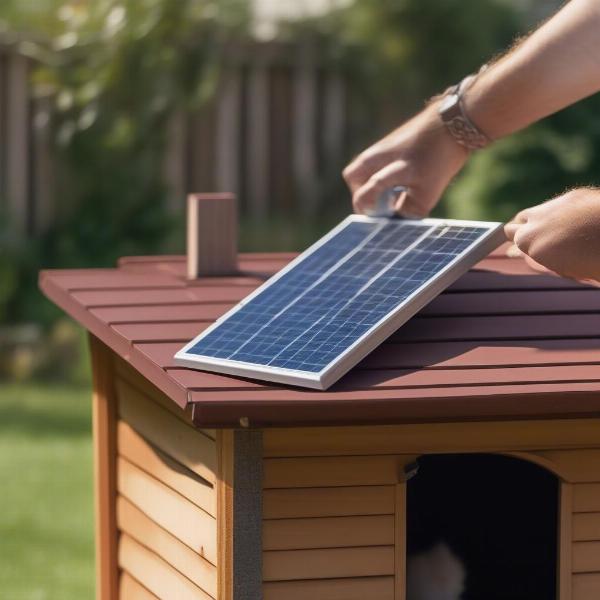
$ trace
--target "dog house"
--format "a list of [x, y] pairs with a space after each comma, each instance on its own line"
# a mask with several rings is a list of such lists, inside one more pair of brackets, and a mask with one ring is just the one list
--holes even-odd
[[[457, 508], [465, 498], [469, 503], [483, 486], [490, 491], [480, 510], [463, 510], [461, 530], [468, 531], [470, 514], [478, 523], [515, 523], [514, 549], [536, 538], [529, 555], [550, 554], [549, 593], [560, 600], [592, 600], [600, 597], [600, 289], [533, 272], [521, 259], [507, 258], [500, 249], [453, 285], [328, 391], [308, 391], [186, 369], [173, 364], [173, 353], [290, 260], [292, 254], [240, 254], [236, 269], [214, 260], [223, 274], [189, 279], [185, 256], [131, 257], [121, 259], [115, 269], [43, 271], [39, 280], [44, 293], [89, 331], [94, 378], [93, 396], [98, 599], [137, 598], [241, 600], [404, 600], [406, 593], [406, 566], [412, 514], [425, 504], [416, 494]], [[190, 252], [218, 252], [224, 244], [206, 230], [207, 244]], [[470, 482], [470, 492], [452, 504], [450, 498]], [[492, 503], [504, 489], [509, 500]], [[422, 470], [411, 478], [416, 460]]]

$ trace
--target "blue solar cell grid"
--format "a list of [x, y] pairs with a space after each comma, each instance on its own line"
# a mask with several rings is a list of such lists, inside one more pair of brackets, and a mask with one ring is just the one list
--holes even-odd
[[203, 336], [187, 352], [194, 355], [313, 373], [319, 373], [390, 313], [399, 306], [489, 230], [483, 227], [435, 225], [395, 220], [352, 221], [326, 242]]

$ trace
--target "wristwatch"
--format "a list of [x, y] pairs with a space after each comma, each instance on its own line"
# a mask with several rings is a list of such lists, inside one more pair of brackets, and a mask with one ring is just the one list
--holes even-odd
[[441, 119], [456, 142], [470, 150], [476, 150], [484, 148], [491, 143], [490, 138], [483, 133], [469, 118], [466, 113], [462, 101], [463, 93], [471, 86], [477, 75], [472, 74], [466, 77], [458, 84], [448, 88], [444, 94], [438, 110]]

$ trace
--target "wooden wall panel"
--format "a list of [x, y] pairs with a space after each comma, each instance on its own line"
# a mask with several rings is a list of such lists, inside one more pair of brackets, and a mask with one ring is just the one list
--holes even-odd
[[118, 481], [117, 488], [120, 493], [155, 522], [213, 564], [217, 565], [217, 535], [216, 520], [210, 515], [174, 491], [135, 466], [120, 457], [117, 465]]
[[[445, 424], [333, 429], [326, 436], [321, 428], [265, 431], [263, 562], [264, 595], [267, 600], [285, 600], [304, 597], [346, 599], [361, 596], [359, 584], [377, 583], [381, 597], [403, 600], [405, 571], [404, 538], [404, 496], [395, 492], [402, 489], [403, 465], [414, 460], [416, 452], [431, 442], [431, 451], [466, 452], [494, 451], [534, 462], [554, 472], [563, 482], [561, 495], [559, 584], [560, 600], [592, 600], [600, 579], [600, 450], [594, 447], [599, 441], [594, 422], [562, 422], [543, 423], [503, 424], [495, 424], [491, 430], [484, 424]], [[344, 521], [353, 532], [344, 531]], [[472, 427], [475, 435], [466, 435]]]
[[394, 570], [395, 600], [406, 600], [406, 562], [407, 558], [406, 545], [407, 519], [406, 520], [407, 504], [407, 486], [406, 481], [401, 481], [395, 487], [395, 504], [394, 527], [394, 544], [395, 548], [394, 563]]
[[327, 600], [394, 600], [394, 577], [366, 577], [362, 578], [315, 580], [276, 582], [269, 582], [264, 584], [264, 600], [306, 600], [310, 599]]
[[218, 600], [233, 600], [233, 517], [234, 507], [233, 498], [234, 476], [234, 435], [232, 431], [222, 430], [217, 433], [218, 469], [219, 477], [216, 485], [218, 518], [217, 523], [218, 569]]
[[600, 597], [600, 573], [594, 573], [592, 574], [578, 574], [573, 577], [572, 600], [595, 600]]
[[263, 523], [263, 550], [291, 550], [296, 549], [357, 547], [364, 546], [382, 546], [394, 544], [394, 517], [390, 515], [374, 516], [336, 517], [268, 520]]
[[588, 483], [586, 484], [577, 484], [574, 488], [573, 508], [574, 512], [600, 512], [600, 483]]
[[572, 558], [572, 527], [573, 515], [572, 511], [573, 503], [573, 484], [566, 482], [561, 482], [559, 492], [558, 534], [557, 581], [559, 600], [570, 600], [572, 585], [572, 573], [573, 569]]
[[167, 411], [153, 402], [137, 389], [122, 380], [117, 379], [116, 386], [119, 399], [119, 416], [150, 442], [164, 452], [212, 484], [215, 482], [217, 465], [216, 446], [214, 441], [200, 432], [187, 425]]
[[215, 599], [217, 594], [217, 568], [203, 558], [155, 523], [125, 498], [120, 497], [117, 502], [117, 516], [119, 529], [159, 556]]
[[212, 485], [199, 476], [153, 446], [127, 424], [120, 420], [117, 427], [117, 441], [119, 455], [171, 488], [216, 518], [216, 492]]
[[117, 402], [114, 386], [114, 363], [112, 351], [93, 335], [89, 336], [93, 376], [93, 403], [92, 408], [93, 426], [94, 476], [96, 571], [96, 600], [113, 600], [118, 592], [117, 541], [118, 532], [116, 522], [115, 502], [116, 496], [116, 424]]
[[263, 581], [346, 578], [393, 575], [394, 571], [394, 547], [390, 546], [378, 547], [338, 548], [307, 550], [267, 551], [263, 553]]
[[264, 490], [263, 503], [263, 515], [265, 519], [279, 519], [309, 517], [355, 516], [368, 515], [394, 515], [395, 494], [393, 485], [387, 486], [373, 486], [336, 487], [288, 489], [270, 489]]
[[581, 450], [555, 450], [532, 453], [531, 457], [540, 457], [543, 461], [547, 461], [548, 467], [565, 480], [574, 483], [595, 483], [600, 481], [600, 449], [583, 449]]
[[392, 485], [397, 483], [399, 475], [402, 471], [403, 464], [412, 461], [416, 457], [378, 456], [357, 456], [347, 457], [272, 458], [264, 460], [264, 488], [323, 487], [364, 485]]
[[150, 591], [161, 599], [177, 598], [177, 600], [213, 600], [210, 596], [157, 555], [140, 544], [124, 533], [120, 538], [119, 545], [119, 566]]
[[[185, 409], [180, 408], [177, 404], [129, 364], [120, 357], [116, 357], [115, 362], [116, 372], [118, 377], [128, 383], [157, 404], [188, 424], [193, 426], [192, 415], [192, 407], [190, 406]], [[203, 429], [201, 431], [210, 438], [215, 439], [216, 435], [215, 430]], [[109, 317], [102, 319], [111, 324], [113, 319]]]
[[119, 600], [157, 600], [157, 597], [145, 588], [126, 572], [122, 572], [120, 577], [119, 586]]
[[600, 513], [577, 513], [573, 515], [573, 541], [596, 541], [600, 540]]
[[501, 452], [566, 448], [586, 448], [600, 444], [600, 419], [578, 419], [572, 420], [485, 422], [463, 423], [440, 423], [328, 428], [321, 427], [266, 430], [264, 436], [264, 457], [332, 456], [349, 455], [440, 453], [445, 452]]
[[589, 541], [587, 542], [577, 542], [573, 543], [573, 573], [583, 573], [600, 572], [600, 541]]
[[188, 413], [175, 407], [165, 396], [123, 361], [117, 358], [114, 383], [120, 419], [116, 419], [116, 487], [120, 496], [114, 500], [120, 533], [119, 564], [124, 571], [120, 582], [122, 598], [140, 597], [217, 599], [218, 595], [217, 491], [215, 486], [218, 476], [216, 432], [209, 430], [199, 430], [194, 427]]
[[263, 544], [263, 592], [265, 600], [290, 600], [309, 598], [324, 600], [355, 600], [368, 598], [375, 600], [402, 600], [402, 596], [396, 597], [394, 573], [403, 573], [404, 547], [405, 530], [403, 516], [397, 517], [398, 501], [397, 488], [403, 488], [404, 465], [415, 460], [413, 455], [379, 455], [373, 456], [338, 456], [291, 458], [264, 458]]
[[580, 473], [584, 468], [588, 479], [595, 479], [595, 482], [590, 482], [573, 484], [572, 549], [572, 559], [571, 598], [566, 600], [594, 600], [600, 597], [600, 472], [594, 476], [595, 458], [595, 452], [581, 452], [580, 459], [584, 463], [590, 459], [591, 464], [586, 467], [578, 467], [577, 472]]

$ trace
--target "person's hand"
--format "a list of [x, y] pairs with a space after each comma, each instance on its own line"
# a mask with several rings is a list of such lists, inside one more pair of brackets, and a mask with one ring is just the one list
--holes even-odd
[[405, 216], [427, 216], [434, 207], [448, 184], [464, 164], [469, 152], [454, 140], [438, 116], [437, 103], [433, 103], [416, 116], [358, 155], [343, 171], [344, 178], [352, 193], [354, 210], [359, 213], [364, 213], [374, 206], [379, 194], [395, 186], [405, 186], [409, 191], [400, 195], [394, 209]]
[[600, 189], [583, 188], [570, 191], [563, 195], [534, 207], [523, 210], [509, 223], [505, 226], [505, 234], [528, 259], [560, 275], [581, 281], [600, 281]]

